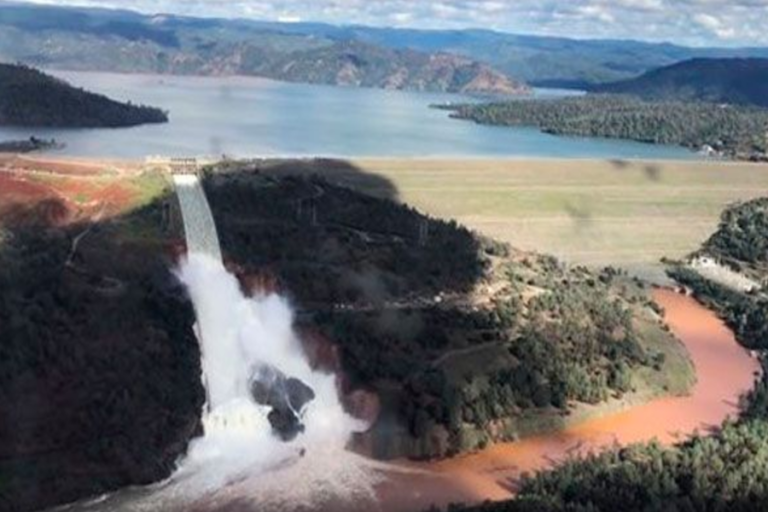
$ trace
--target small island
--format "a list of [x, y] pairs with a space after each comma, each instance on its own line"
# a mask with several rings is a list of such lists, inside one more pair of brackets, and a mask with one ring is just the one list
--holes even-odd
[[64, 147], [64, 145], [56, 141], [56, 139], [46, 139], [38, 138], [34, 136], [30, 136], [28, 139], [16, 140], [0, 141], [0, 153], [29, 153], [38, 151], [42, 151], [54, 149], [60, 149]]
[[137, 126], [137, 125], [168, 122], [168, 113], [158, 108], [115, 101], [105, 96], [89, 92], [72, 86], [66, 82], [29, 67], [21, 65], [0, 64], [0, 126], [46, 127], [63, 128], [111, 128]]

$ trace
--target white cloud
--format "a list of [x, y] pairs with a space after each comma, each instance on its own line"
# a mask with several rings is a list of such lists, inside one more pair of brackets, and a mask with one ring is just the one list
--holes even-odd
[[727, 24], [722, 20], [716, 16], [704, 13], [699, 13], [694, 16], [694, 21], [703, 28], [721, 39], [729, 39], [734, 37], [736, 32], [734, 27], [727, 26]]
[[277, 17], [277, 21], [283, 23], [300, 23], [303, 19], [299, 16], [291, 14], [282, 14]]
[[768, 45], [768, 0], [370, 0], [34, 0], [45, 3], [119, 7], [152, 13], [167, 12], [203, 16], [247, 17], [275, 20], [285, 18], [348, 24], [392, 25], [425, 28], [464, 28], [469, 27], [490, 28], [504, 31], [593, 38], [611, 37], [670, 41], [691, 44]]

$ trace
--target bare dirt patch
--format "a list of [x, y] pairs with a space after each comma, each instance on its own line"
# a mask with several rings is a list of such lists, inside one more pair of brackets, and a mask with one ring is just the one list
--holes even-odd
[[158, 187], [156, 181], [142, 180], [141, 165], [133, 162], [122, 162], [66, 160], [47, 159], [12, 155], [0, 155], [0, 222], [8, 224], [38, 224], [58, 226], [78, 221], [108, 218], [118, 216], [153, 195]]
[[28, 155], [0, 154], [0, 168], [12, 169], [19, 172], [28, 171], [46, 172], [52, 174], [76, 176], [94, 176], [109, 173], [126, 174], [139, 172], [142, 165], [138, 162], [111, 160], [95, 160], [47, 157], [38, 155]]

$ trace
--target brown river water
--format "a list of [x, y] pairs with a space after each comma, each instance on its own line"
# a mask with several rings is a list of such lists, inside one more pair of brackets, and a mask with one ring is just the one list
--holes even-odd
[[608, 448], [618, 444], [624, 445], [656, 439], [669, 445], [698, 431], [703, 433], [718, 426], [729, 416], [734, 417], [739, 413], [739, 398], [753, 387], [756, 374], [760, 369], [759, 362], [737, 344], [733, 334], [714, 314], [691, 298], [668, 290], [656, 290], [655, 298], [666, 310], [666, 319], [676, 336], [685, 344], [696, 367], [697, 382], [690, 396], [658, 399], [622, 412], [587, 421], [554, 434], [532, 437], [514, 443], [498, 444], [480, 453], [414, 466], [429, 473], [393, 476], [379, 488], [380, 510], [395, 512], [419, 512], [433, 504], [444, 506], [453, 502], [475, 503], [487, 500], [500, 500], [512, 497], [522, 473], [551, 468], [570, 456]]

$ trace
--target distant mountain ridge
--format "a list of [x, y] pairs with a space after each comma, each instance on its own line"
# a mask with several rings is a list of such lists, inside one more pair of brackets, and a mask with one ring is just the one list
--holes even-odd
[[[578, 39], [559, 37], [513, 34], [480, 29], [456, 30], [428, 30], [355, 26], [351, 27], [340, 27], [312, 24], [294, 26], [281, 26], [282, 30], [307, 34], [320, 32], [327, 37], [359, 40], [394, 48], [409, 48], [427, 51], [444, 51], [466, 56], [488, 63], [503, 72], [536, 86], [585, 89], [595, 84], [612, 82], [635, 77], [650, 70], [694, 58], [768, 57], [768, 48], [691, 48], [674, 44], [612, 39]], [[273, 28], [280, 25], [270, 24]]]
[[197, 71], [190, 70], [190, 60], [183, 59], [177, 63], [170, 63], [162, 68], [162, 72], [208, 74], [215, 75], [238, 74], [252, 75], [289, 82], [402, 90], [459, 93], [481, 95], [501, 96], [526, 94], [531, 91], [526, 85], [515, 81], [485, 65], [464, 57], [443, 53], [430, 54], [408, 50], [395, 50], [353, 41], [345, 41], [293, 51], [275, 51], [244, 43], [218, 50], [215, 56], [209, 60], [198, 61], [201, 65]]
[[[467, 87], [475, 92], [502, 92], [511, 86], [503, 81], [504, 75], [536, 85], [586, 88], [596, 84], [634, 78], [649, 70], [696, 57], [768, 57], [768, 48], [688, 48], [677, 45], [615, 40], [587, 40], [510, 34], [484, 30], [425, 30], [355, 26], [337, 26], [320, 23], [283, 23], [236, 19], [195, 18], [171, 15], [145, 15], [129, 11], [86, 8], [69, 8], [5, 2], [0, 1], [0, 60], [17, 61], [63, 69], [192, 74], [239, 73], [243, 74], [270, 73], [272, 78], [335, 83], [335, 77], [327, 74], [321, 76], [306, 59], [321, 49], [331, 54], [340, 52], [347, 45], [358, 45], [350, 60], [369, 64], [356, 67], [354, 74], [342, 73], [337, 82], [351, 81], [381, 88], [399, 83], [402, 88], [445, 91], [448, 84], [458, 91]], [[473, 61], [471, 65], [461, 62], [439, 67], [431, 77], [414, 69], [428, 56], [440, 62], [444, 53]], [[386, 58], [402, 64], [386, 75], [372, 65], [383, 61], [377, 56], [393, 50]], [[314, 74], [310, 77], [300, 76], [299, 69]], [[408, 71], [406, 80], [401, 68]], [[462, 78], [446, 78], [446, 74]]]
[[746, 59], [694, 59], [651, 71], [635, 79], [596, 86], [591, 89], [595, 92], [629, 94], [650, 100], [701, 101], [746, 105], [754, 105], [768, 108], [768, 59], [750, 58]]
[[28, 67], [19, 65], [0, 64], [0, 126], [7, 125], [37, 127], [124, 127], [150, 123], [162, 123], [168, 120], [167, 114], [160, 109], [118, 102], [101, 95], [95, 94], [73, 87], [65, 82]]
[[391, 48], [355, 40], [338, 40], [259, 27], [258, 23], [236, 20], [198, 19], [163, 15], [146, 16], [131, 12], [37, 6], [0, 3], [0, 57], [46, 67], [75, 70], [209, 75], [250, 75], [292, 82], [497, 96], [525, 94], [529, 92], [528, 87], [485, 64], [467, 57], [446, 53]]
[[436, 91], [482, 95], [509, 95], [528, 94], [529, 88], [523, 84], [515, 81], [485, 65], [464, 57], [443, 53], [428, 54], [411, 50], [396, 50], [350, 41], [310, 50], [292, 53], [262, 64], [254, 63], [252, 70], [259, 75], [286, 81], [319, 83], [334, 85], [374, 87], [399, 90]]

